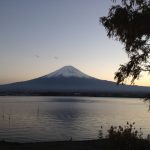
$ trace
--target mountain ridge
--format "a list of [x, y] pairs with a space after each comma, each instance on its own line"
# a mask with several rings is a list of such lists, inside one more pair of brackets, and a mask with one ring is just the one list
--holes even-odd
[[97, 79], [88, 75], [87, 75], [79, 70], [72, 66], [65, 66], [49, 74], [45, 75], [41, 77], [26, 81], [13, 83], [4, 85], [0, 85], [0, 95], [9, 95], [11, 92], [12, 96], [15, 92], [16, 96], [19, 92], [23, 95], [31, 95], [36, 93], [38, 95], [45, 93], [48, 95], [51, 95], [51, 93], [62, 93], [63, 96], [63, 93], [70, 93], [71, 95], [75, 93], [79, 93], [79, 95], [86, 93], [87, 95], [95, 93], [100, 96], [105, 95], [125, 95], [140, 95], [140, 94], [144, 95], [148, 95], [150, 92], [150, 87], [139, 86], [121, 85], [116, 85], [116, 83], [111, 81]]

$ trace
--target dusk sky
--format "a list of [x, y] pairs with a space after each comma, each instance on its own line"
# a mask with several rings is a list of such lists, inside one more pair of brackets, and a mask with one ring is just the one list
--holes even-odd
[[[119, 66], [119, 65], [127, 62], [127, 56], [123, 49], [124, 46], [119, 42], [112, 39], [108, 39], [105, 29], [99, 22], [99, 18], [102, 16], [107, 15], [108, 10], [113, 3], [109, 0], [0, 0], [0, 84], [32, 79], [42, 76], [62, 67], [67, 65], [71, 65], [79, 69], [89, 75], [101, 79], [109, 80], [113, 81], [115, 72]], [[136, 81], [135, 84], [150, 86], [150, 76], [144, 75], [143, 76], [140, 81]]]

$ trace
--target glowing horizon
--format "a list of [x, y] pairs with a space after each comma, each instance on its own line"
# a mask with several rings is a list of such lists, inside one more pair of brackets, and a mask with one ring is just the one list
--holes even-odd
[[[58, 68], [57, 68], [54, 70], [50, 72], [45, 73], [47, 72], [43, 73], [45, 74], [41, 73], [42, 74], [38, 73], [40, 74], [37, 73], [32, 76], [30, 74], [27, 76], [25, 77], [27, 78], [21, 78], [21, 77], [18, 79], [9, 80], [9, 79], [5, 81], [1, 81], [1, 84], [7, 84], [16, 82], [25, 81], [33, 79], [44, 76], [57, 70], [63, 67], [65, 66], [63, 66]], [[114, 79], [115, 78], [110, 78], [108, 75], [106, 78], [101, 76], [98, 74], [100, 76], [97, 76], [96, 71], [95, 69], [95, 72], [90, 72], [86, 71], [86, 72], [82, 70], [81, 69], [74, 66], [72, 66], [78, 69], [82, 72], [89, 76], [94, 77], [101, 80], [106, 80], [116, 82]], [[145, 86], [149, 86], [149, 84], [147, 82], [148, 79], [149, 81], [150, 77], [150, 76], [149, 76], [145, 74], [141, 75], [144, 77], [139, 79], [141, 80], [136, 80], [135, 83], [135, 85]], [[130, 80], [128, 80], [127, 84], [130, 84]]]

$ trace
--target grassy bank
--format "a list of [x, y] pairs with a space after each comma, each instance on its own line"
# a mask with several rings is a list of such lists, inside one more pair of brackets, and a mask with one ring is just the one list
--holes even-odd
[[108, 139], [103, 139], [101, 140], [80, 141], [70, 141], [52, 142], [48, 142], [30, 143], [14, 143], [4, 142], [0, 142], [0, 150], [150, 150], [150, 145], [149, 141], [143, 140], [132, 141], [132, 145], [130, 142], [130, 145], [124, 143], [124, 144], [117, 143], [113, 143]]
[[96, 140], [92, 140], [94, 141], [69, 141], [53, 142], [47, 142], [31, 143], [14, 143], [4, 142], [0, 142], [0, 150], [94, 150], [103, 149], [103, 145], [105, 145], [103, 139], [101, 142]]

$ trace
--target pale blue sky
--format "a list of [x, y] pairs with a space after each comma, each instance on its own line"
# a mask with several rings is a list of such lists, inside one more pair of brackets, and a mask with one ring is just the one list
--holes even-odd
[[[123, 46], [118, 42], [108, 38], [105, 29], [99, 22], [99, 17], [107, 15], [108, 9], [112, 4], [111, 0], [0, 0], [0, 84], [26, 80], [41, 76], [49, 73], [66, 65], [71, 65], [90, 75], [100, 79], [113, 80], [114, 74], [120, 64], [127, 61], [127, 56], [123, 50]], [[147, 81], [148, 76], [137, 84], [144, 85], [150, 85]]]

